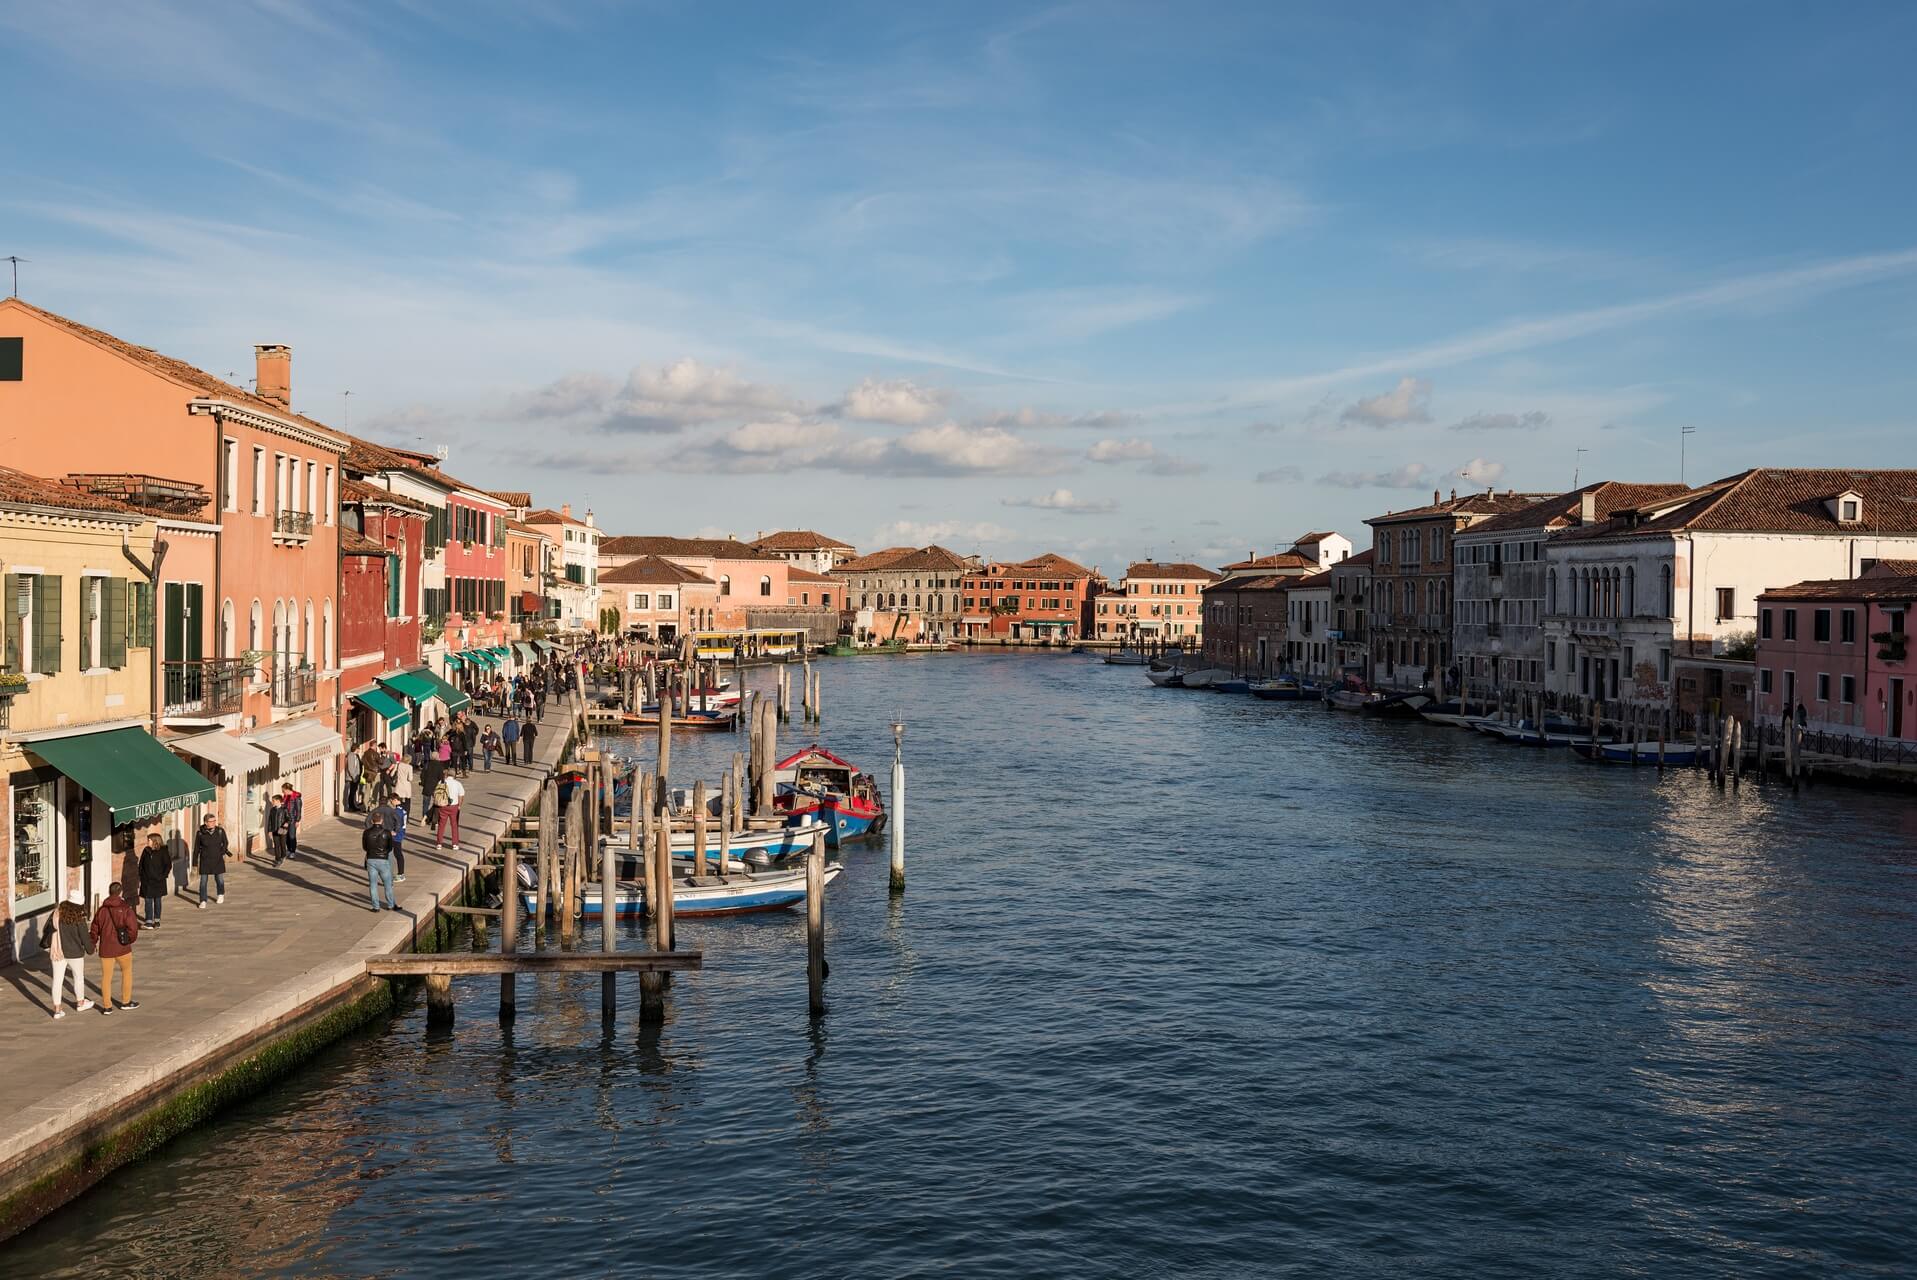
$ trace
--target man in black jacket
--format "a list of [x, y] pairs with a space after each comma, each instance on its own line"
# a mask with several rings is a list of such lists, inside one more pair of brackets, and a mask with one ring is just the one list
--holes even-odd
[[534, 763], [535, 744], [538, 733], [538, 721], [529, 713], [522, 723], [519, 736], [524, 752], [524, 763], [530, 765]]
[[139, 858], [139, 882], [144, 918], [141, 923], [146, 927], [157, 928], [160, 924], [162, 905], [167, 894], [172, 865], [172, 857], [159, 832], [149, 832]]
[[206, 909], [209, 876], [214, 880], [217, 893], [216, 902], [224, 903], [226, 860], [229, 850], [228, 838], [215, 812], [209, 810], [194, 838], [193, 859], [199, 870], [199, 909]]
[[391, 833], [377, 815], [369, 815], [362, 836], [362, 845], [372, 907], [376, 911], [381, 910], [380, 891], [383, 886], [388, 907], [397, 910], [397, 904], [394, 889], [392, 854], [393, 843]]

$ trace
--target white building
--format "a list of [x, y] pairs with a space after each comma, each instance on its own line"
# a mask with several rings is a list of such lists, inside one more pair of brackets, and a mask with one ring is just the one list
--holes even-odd
[[597, 529], [592, 512], [588, 510], [583, 521], [572, 516], [570, 504], [564, 504], [557, 512], [549, 509], [529, 511], [523, 523], [553, 539], [556, 546], [555, 582], [551, 594], [560, 602], [559, 626], [569, 630], [599, 630], [599, 593], [598, 572], [601, 531]]
[[1672, 700], [1673, 656], [1723, 654], [1727, 644], [1755, 636], [1757, 596], [1766, 589], [1812, 579], [1851, 578], [1879, 560], [1917, 556], [1917, 471], [1887, 471], [1752, 469], [1685, 493], [1620, 510], [1612, 518], [1564, 531], [1546, 543], [1543, 633], [1546, 689], [1556, 694], [1666, 705]]

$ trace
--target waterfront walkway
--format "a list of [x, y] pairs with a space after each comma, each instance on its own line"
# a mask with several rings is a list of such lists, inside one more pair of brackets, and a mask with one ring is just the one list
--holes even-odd
[[[266, 859], [230, 860], [225, 903], [196, 909], [198, 875], [166, 901], [161, 929], [143, 929], [135, 949], [135, 1010], [101, 1016], [97, 1009], [51, 1018], [50, 965], [44, 957], [0, 969], [0, 1189], [78, 1131], [97, 1130], [120, 1121], [134, 1099], [204, 1070], [224, 1052], [248, 1046], [264, 1028], [282, 1026], [360, 979], [367, 957], [410, 949], [415, 933], [430, 926], [436, 904], [457, 898], [466, 873], [537, 793], [566, 745], [573, 715], [570, 702], [549, 700], [532, 766], [495, 764], [487, 773], [476, 759], [461, 809], [461, 848], [435, 851], [429, 828], [417, 821], [409, 827], [406, 883], [395, 885], [401, 911], [372, 912], [362, 860], [360, 815], [311, 820], [302, 828], [300, 856], [275, 869]], [[98, 1002], [99, 959], [87, 959], [87, 995]]]

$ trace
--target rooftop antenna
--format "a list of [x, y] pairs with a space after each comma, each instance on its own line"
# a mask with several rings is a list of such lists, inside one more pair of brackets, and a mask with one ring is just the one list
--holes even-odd
[[1580, 488], [1581, 468], [1581, 459], [1583, 454], [1589, 451], [1586, 447], [1575, 448], [1574, 473], [1573, 490]]
[[1696, 432], [1697, 428], [1693, 426], [1681, 426], [1680, 431], [1680, 484], [1686, 484], [1686, 446], [1687, 438]]
[[5, 260], [11, 264], [12, 270], [12, 288], [10, 296], [18, 298], [18, 265], [29, 260], [17, 256], [9, 255]]
[[343, 429], [350, 431], [350, 396], [354, 393], [350, 390], [343, 390], [342, 395], [343, 413]]

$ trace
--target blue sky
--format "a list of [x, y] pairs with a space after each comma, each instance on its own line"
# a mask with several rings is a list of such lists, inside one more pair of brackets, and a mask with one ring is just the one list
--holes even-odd
[[1917, 465], [1917, 256], [1908, 51], [1917, 45], [1917, 9], [1907, 5], [907, 5], [319, 4], [264, 2], [127, 6], [0, 5], [0, 92], [16, 125], [0, 158], [0, 254], [20, 254], [27, 299], [224, 373], [248, 374], [253, 342], [291, 342], [297, 407], [394, 443], [449, 447], [455, 475], [593, 509], [616, 532], [737, 532], [813, 526], [864, 546], [933, 540], [995, 556], [1057, 550], [1111, 570], [1144, 553], [1219, 562], [1327, 526], [1367, 543], [1362, 518], [1471, 483], [1555, 491], [1583, 479], [1675, 480], [1683, 424], [1693, 482], [1753, 464]]

